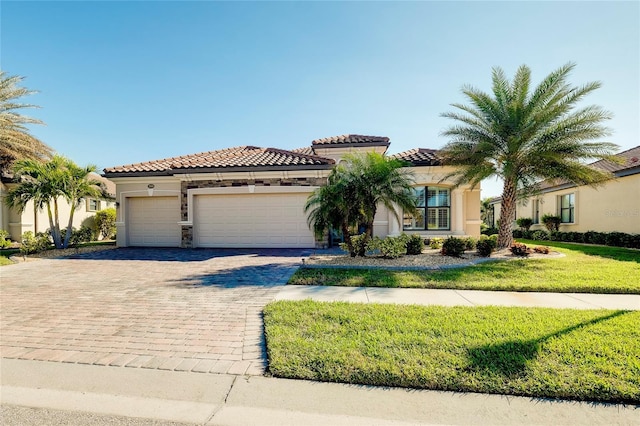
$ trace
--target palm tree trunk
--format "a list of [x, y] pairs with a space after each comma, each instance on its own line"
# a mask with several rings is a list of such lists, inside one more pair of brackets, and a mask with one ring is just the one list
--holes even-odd
[[70, 213], [69, 220], [64, 241], [63, 244], [63, 248], [67, 248], [72, 234], [73, 224], [73, 218], [76, 206], [72, 203]]
[[54, 198], [54, 223], [52, 229], [52, 233], [58, 237], [54, 237], [54, 241], [56, 248], [60, 249], [63, 248], [62, 243], [61, 233], [59, 221], [59, 215], [58, 202], [57, 198]]
[[343, 235], [344, 241], [347, 246], [350, 256], [350, 257], [354, 257], [356, 256], [351, 239], [351, 236], [349, 232], [349, 228], [347, 222], [346, 224], [346, 221], [342, 223], [341, 228]]
[[504, 183], [501, 206], [499, 225], [499, 231], [497, 245], [499, 249], [508, 248], [513, 244], [512, 225], [515, 214], [517, 193], [516, 192], [516, 181], [506, 179]]
[[56, 231], [56, 227], [55, 226], [52, 212], [50, 203], [46, 203], [47, 208], [47, 212], [50, 226], [50, 231], [54, 242], [54, 246], [58, 249], [61, 245], [61, 238], [59, 232]]

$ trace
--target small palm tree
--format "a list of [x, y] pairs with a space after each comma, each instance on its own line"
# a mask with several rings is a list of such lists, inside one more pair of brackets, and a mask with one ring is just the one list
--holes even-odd
[[412, 215], [416, 210], [416, 198], [413, 191], [413, 176], [403, 168], [406, 164], [400, 160], [388, 158], [376, 153], [368, 153], [364, 155], [355, 154], [344, 156], [345, 161], [334, 168], [328, 178], [327, 184], [312, 193], [305, 206], [305, 212], [309, 213], [308, 222], [318, 237], [323, 235], [328, 229], [341, 229], [351, 255], [355, 257], [356, 253], [351, 242], [351, 231], [361, 225], [365, 225], [365, 232], [371, 237], [373, 233], [373, 225], [378, 206], [383, 205], [393, 212], [398, 221], [402, 221], [398, 208]]
[[0, 70], [0, 173], [10, 172], [12, 164], [17, 160], [24, 159], [38, 160], [42, 161], [51, 158], [52, 149], [34, 136], [30, 134], [26, 124], [44, 124], [40, 120], [23, 115], [15, 111], [25, 108], [38, 108], [29, 104], [16, 103], [17, 99], [36, 92], [17, 85], [24, 79], [20, 76], [7, 76], [5, 71]]
[[354, 186], [355, 200], [350, 200], [359, 207], [362, 213], [366, 232], [371, 238], [373, 234], [373, 225], [378, 206], [383, 205], [394, 215], [398, 222], [402, 222], [401, 213], [416, 214], [416, 198], [413, 186], [415, 182], [412, 174], [405, 168], [406, 163], [398, 159], [390, 158], [374, 152], [363, 154], [352, 154], [345, 156], [346, 162], [340, 165], [344, 178]]
[[[29, 201], [33, 201], [35, 209], [46, 209], [49, 221], [51, 234], [56, 248], [66, 248], [70, 240], [74, 213], [81, 200], [85, 197], [100, 197], [102, 193], [99, 181], [90, 178], [90, 174], [96, 170], [95, 166], [80, 167], [65, 157], [55, 155], [50, 161], [42, 162], [35, 160], [20, 160], [15, 163], [14, 176], [21, 181], [18, 186], [9, 191], [5, 201], [10, 206], [23, 211]], [[59, 207], [60, 199], [66, 200], [71, 206], [66, 235], [63, 240], [61, 233]]]
[[328, 178], [327, 184], [317, 189], [310, 195], [305, 204], [304, 209], [305, 213], [308, 213], [307, 222], [310, 228], [312, 228], [317, 238], [322, 238], [326, 232], [333, 229], [341, 231], [350, 253], [355, 254], [350, 238], [352, 229], [357, 227], [363, 215], [358, 211], [357, 206], [351, 201], [353, 198], [354, 188], [349, 186], [348, 181], [341, 176], [342, 168], [334, 168]]
[[72, 232], [73, 217], [76, 209], [86, 197], [99, 198], [103, 196], [102, 184], [98, 180], [91, 178], [91, 174], [96, 172], [98, 166], [94, 165], [88, 165], [84, 167], [80, 167], [70, 160], [65, 159], [65, 175], [63, 192], [63, 196], [71, 207], [66, 234], [63, 243], [63, 247], [68, 247]]
[[595, 141], [610, 134], [609, 129], [603, 126], [602, 122], [611, 118], [610, 114], [597, 105], [576, 109], [576, 104], [602, 85], [598, 82], [591, 82], [579, 87], [571, 87], [567, 82], [568, 75], [576, 65], [569, 63], [552, 72], [532, 91], [530, 91], [530, 69], [523, 65], [518, 69], [511, 83], [500, 68], [494, 68], [492, 75], [492, 96], [469, 86], [465, 86], [462, 91], [472, 105], [451, 104], [461, 112], [449, 112], [441, 115], [461, 123], [444, 131], [443, 135], [453, 139], [440, 152], [445, 164], [457, 167], [456, 171], [446, 177], [455, 177], [457, 185], [469, 183], [476, 187], [483, 179], [498, 176], [504, 181], [499, 228], [498, 247], [503, 248], [510, 246], [513, 241], [511, 230], [518, 195], [530, 195], [537, 190], [537, 184], [543, 179], [563, 179], [578, 185], [597, 185], [611, 178], [610, 174], [590, 167], [584, 163], [589, 159], [603, 159], [617, 161], [613, 154], [617, 148], [615, 144]]

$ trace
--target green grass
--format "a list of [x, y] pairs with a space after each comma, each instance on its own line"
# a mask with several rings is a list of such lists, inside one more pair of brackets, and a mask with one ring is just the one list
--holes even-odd
[[[425, 288], [471, 289], [484, 290], [570, 292], [640, 294], [640, 251], [622, 248], [593, 246], [551, 242], [543, 242], [567, 256], [562, 258], [517, 260], [490, 262], [468, 267], [437, 271], [414, 270], [410, 271], [398, 271], [378, 269], [324, 269], [300, 268], [291, 278], [288, 284], [309, 285]], [[541, 245], [540, 242], [523, 240], [526, 244]]]
[[455, 391], [492, 393], [609, 402], [640, 403], [640, 312], [621, 311], [491, 307], [438, 307], [286, 301], [273, 302], [265, 308], [264, 317], [270, 373], [278, 377], [361, 384]]
[[14, 263], [8, 258], [11, 256], [16, 255], [20, 251], [16, 249], [7, 249], [5, 250], [0, 251], [0, 266], [11, 265]]

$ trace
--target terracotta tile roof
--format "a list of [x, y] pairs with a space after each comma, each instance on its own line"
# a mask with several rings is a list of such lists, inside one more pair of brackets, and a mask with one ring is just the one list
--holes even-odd
[[303, 148], [298, 148], [291, 150], [292, 152], [297, 153], [308, 155], [315, 155], [315, 153], [312, 147], [301, 147]]
[[328, 166], [335, 164], [333, 160], [303, 153], [271, 148], [263, 148], [252, 146], [241, 146], [189, 155], [120, 166], [104, 169], [105, 175], [114, 177], [120, 174], [171, 173], [177, 173], [210, 169], [249, 168], [274, 168], [302, 166]]
[[330, 147], [336, 145], [352, 145], [356, 144], [368, 146], [389, 146], [389, 137], [359, 135], [353, 133], [325, 138], [317, 139], [312, 141], [312, 146]]
[[[589, 164], [590, 166], [613, 173], [614, 175], [627, 169], [640, 168], [640, 146], [638, 146], [617, 154], [615, 155], [624, 159], [624, 163], [620, 164], [613, 163], [605, 160], [599, 160]], [[567, 185], [571, 185], [571, 183], [563, 179], [550, 179], [540, 182], [539, 189], [542, 190]]]
[[441, 161], [438, 155], [437, 150], [422, 148], [416, 148], [414, 149], [391, 155], [391, 157], [409, 162], [416, 166], [436, 166], [441, 165]]
[[632, 168], [636, 167], [640, 167], [640, 146], [618, 153], [617, 156], [625, 160], [623, 164], [617, 164], [604, 160], [600, 160], [590, 164], [594, 167], [600, 168], [613, 173]]

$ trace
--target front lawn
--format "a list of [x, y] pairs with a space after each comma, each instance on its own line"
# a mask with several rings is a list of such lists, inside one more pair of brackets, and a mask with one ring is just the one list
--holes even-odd
[[596, 401], [640, 403], [640, 312], [600, 310], [583, 310], [495, 307], [452, 307], [330, 303], [307, 301], [278, 301], [265, 307], [264, 317], [270, 373], [278, 377], [373, 385], [560, 398]]
[[578, 292], [583, 293], [627, 293], [640, 294], [640, 251], [631, 249], [550, 242], [523, 241], [524, 243], [534, 245], [549, 245], [567, 257], [550, 259], [528, 259], [490, 262], [468, 267], [438, 271], [419, 270], [407, 271], [376, 269], [326, 269], [300, 268], [290, 279], [289, 284], [308, 285], [389, 287], [466, 289], [520, 291]]
[[1, 250], [0, 253], [0, 266], [11, 265], [14, 263], [8, 257], [13, 256], [19, 254], [19, 250], [15, 249], [7, 249], [5, 250]]

